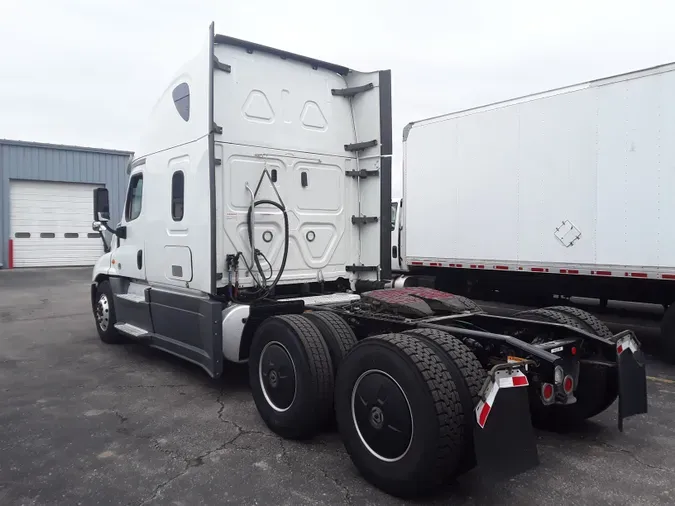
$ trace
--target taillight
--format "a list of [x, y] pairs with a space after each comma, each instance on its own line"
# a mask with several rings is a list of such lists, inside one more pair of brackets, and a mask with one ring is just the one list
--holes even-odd
[[554, 396], [554, 386], [549, 383], [544, 383], [541, 389], [541, 393], [542, 399], [545, 404], [549, 404], [553, 402]]
[[574, 385], [573, 378], [569, 375], [564, 378], [563, 385], [564, 390], [568, 395], [572, 392]]

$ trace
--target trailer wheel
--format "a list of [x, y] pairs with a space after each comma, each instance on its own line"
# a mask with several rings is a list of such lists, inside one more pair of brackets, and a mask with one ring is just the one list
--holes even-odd
[[661, 323], [661, 348], [664, 353], [664, 359], [672, 363], [675, 363], [675, 303], [673, 303], [665, 310]]
[[404, 332], [406, 334], [415, 335], [429, 344], [443, 361], [458, 388], [463, 408], [462, 418], [464, 430], [464, 438], [465, 444], [460, 461], [459, 472], [467, 472], [476, 465], [473, 443], [473, 411], [480, 399], [479, 394], [487, 376], [486, 371], [472, 351], [458, 339], [448, 333], [436, 329], [420, 328]]
[[107, 344], [117, 344], [125, 342], [125, 338], [115, 329], [116, 317], [112, 290], [108, 281], [104, 280], [97, 285], [95, 304], [93, 309], [98, 333], [101, 340]]
[[415, 336], [398, 334], [391, 334], [367, 338], [358, 343], [345, 358], [337, 374], [335, 404], [339, 431], [347, 451], [356, 467], [369, 482], [388, 493], [400, 497], [408, 497], [432, 493], [450, 476], [456, 472], [463, 444], [462, 409], [459, 392], [448, 370], [433, 348]]
[[605, 323], [590, 313], [575, 307], [567, 306], [552, 306], [545, 309], [551, 310], [566, 314], [575, 318], [582, 323], [586, 330], [596, 335], [607, 339], [614, 340], [614, 336]]
[[336, 373], [340, 364], [349, 351], [357, 342], [356, 336], [351, 328], [343, 318], [336, 314], [328, 311], [315, 311], [302, 314], [313, 323], [319, 330], [328, 347], [333, 367], [334, 374]]
[[312, 437], [331, 414], [334, 383], [334, 377], [328, 348], [316, 326], [302, 315], [284, 315], [268, 318], [258, 327], [253, 338], [249, 360], [249, 378], [255, 403], [263, 420], [272, 431], [286, 438], [301, 439]]

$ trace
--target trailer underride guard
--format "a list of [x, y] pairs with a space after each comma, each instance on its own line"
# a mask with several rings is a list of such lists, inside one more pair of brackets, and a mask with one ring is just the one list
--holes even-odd
[[603, 323], [582, 310], [561, 306], [531, 310], [507, 318], [488, 314], [469, 299], [424, 287], [390, 288], [391, 80], [389, 71], [359, 73], [344, 67], [213, 33], [201, 53], [181, 71], [155, 107], [147, 134], [129, 165], [130, 182], [122, 220], [111, 228], [107, 189], [94, 190], [94, 229], [111, 232], [110, 250], [95, 265], [90, 298], [100, 339], [109, 344], [134, 339], [194, 362], [216, 379], [230, 362], [248, 362], [252, 397], [266, 426], [284, 438], [310, 438], [334, 419], [352, 462], [369, 482], [391, 494], [406, 497], [431, 493], [452, 478], [473, 468], [502, 478], [530, 469], [539, 463], [533, 426], [545, 428], [579, 423], [609, 408], [618, 397], [618, 430], [629, 416], [647, 412], [645, 359], [631, 330], [613, 335]]

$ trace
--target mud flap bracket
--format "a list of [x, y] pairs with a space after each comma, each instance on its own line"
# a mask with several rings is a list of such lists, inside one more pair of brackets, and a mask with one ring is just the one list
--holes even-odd
[[528, 391], [529, 382], [526, 376], [520, 369], [535, 363], [529, 360], [514, 364], [501, 364], [494, 367], [489, 373], [481, 393], [481, 400], [475, 408], [474, 417], [474, 443], [476, 460], [481, 473], [495, 479], [505, 479], [533, 468], [539, 464], [535, 435], [530, 414]]
[[618, 425], [619, 431], [623, 431], [623, 423], [624, 419], [634, 415], [647, 413], [647, 380], [645, 358], [638, 341], [633, 332], [628, 330], [621, 333], [616, 341], [619, 391]]

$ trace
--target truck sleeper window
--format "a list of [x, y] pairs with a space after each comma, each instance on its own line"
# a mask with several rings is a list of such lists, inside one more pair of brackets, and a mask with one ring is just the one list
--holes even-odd
[[140, 215], [142, 207], [143, 179], [143, 175], [141, 174], [133, 175], [130, 181], [129, 192], [127, 200], [126, 213], [126, 217], [127, 221], [131, 221], [135, 219]]

